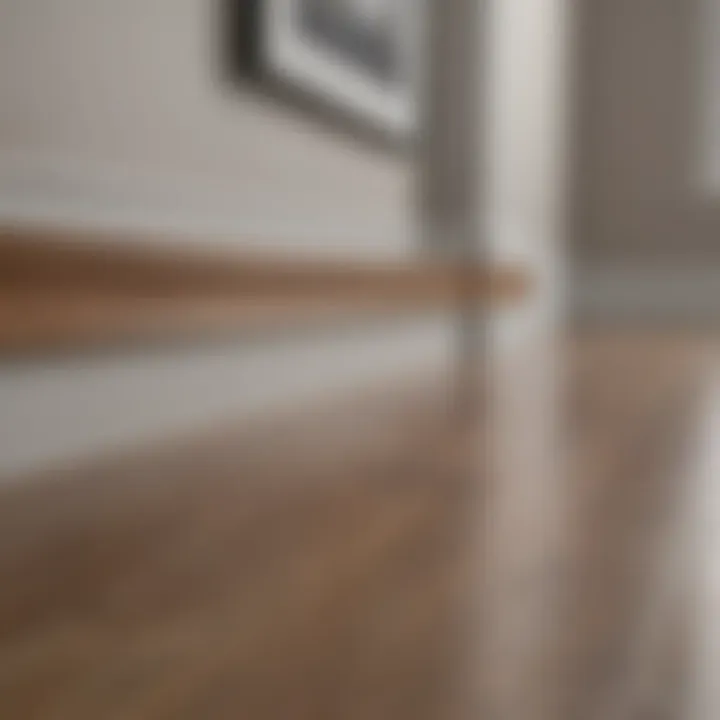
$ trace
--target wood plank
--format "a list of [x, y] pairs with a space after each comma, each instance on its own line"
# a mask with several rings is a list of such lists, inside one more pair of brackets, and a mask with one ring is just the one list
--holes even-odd
[[[370, 316], [453, 309], [460, 293], [460, 269], [451, 265], [428, 262], [369, 262], [203, 250], [200, 242], [190, 249], [175, 244], [173, 249], [153, 238], [7, 226], [0, 229], [0, 353], [90, 347], [141, 340], [192, 339], [248, 331], [305, 327], [325, 323], [361, 319]], [[479, 303], [502, 304], [516, 302], [527, 294], [530, 284], [528, 274], [518, 267], [462, 269], [464, 293], [470, 276], [470, 293]]]
[[[0, 492], [0, 717], [152, 720], [214, 718], [268, 720], [332, 718], [414, 720], [445, 720], [456, 701], [457, 682], [477, 628], [476, 582], [482, 580], [476, 523], [488, 521], [479, 500], [489, 479], [486, 460], [478, 454], [483, 427], [459, 427], [447, 416], [442, 380], [429, 389], [387, 389], [346, 405], [312, 409], [262, 426], [228, 425], [193, 440], [39, 477]], [[668, 478], [656, 448], [677, 444], [684, 431], [697, 375], [696, 349], [630, 341], [583, 344], [574, 355], [570, 390], [576, 430], [572, 444], [581, 464], [568, 489], [579, 494], [567, 500], [577, 516], [568, 552], [576, 558], [569, 570], [578, 594], [562, 625], [571, 645], [564, 676], [577, 712], [562, 717], [604, 717], [593, 713], [628, 671], [625, 659], [639, 611], [648, 551], [665, 529], [664, 516], [684, 477]], [[504, 589], [507, 602], [526, 601], [563, 581], [549, 566]]]

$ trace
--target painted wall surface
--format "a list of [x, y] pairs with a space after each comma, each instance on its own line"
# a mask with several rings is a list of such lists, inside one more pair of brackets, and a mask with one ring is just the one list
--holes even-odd
[[344, 254], [400, 255], [415, 248], [408, 227], [408, 194], [412, 179], [408, 163], [332, 133], [298, 113], [289, 112], [225, 82], [222, 61], [221, 0], [0, 0], [0, 215], [128, 228], [180, 231], [224, 242], [277, 246]]
[[667, 258], [689, 264], [720, 258], [720, 196], [708, 190], [708, 159], [718, 152], [703, 127], [717, 97], [720, 64], [712, 71], [706, 34], [707, 0], [587, 0], [581, 4], [584, 14], [580, 69], [579, 160], [577, 167], [579, 221], [575, 247], [580, 258], [662, 262]]
[[703, 188], [720, 204], [720, 0], [697, 0], [700, 4], [698, 12], [702, 27], [698, 37], [698, 50], [701, 66], [700, 91], [701, 119], [697, 152]]

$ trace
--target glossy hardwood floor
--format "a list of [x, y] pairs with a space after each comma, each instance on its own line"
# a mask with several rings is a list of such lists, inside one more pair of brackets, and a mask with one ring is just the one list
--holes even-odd
[[[548, 587], [563, 587], [563, 634], [555, 682], [566, 718], [602, 717], [633, 683], [634, 661], [647, 639], [642, 622], [657, 588], [652, 579], [655, 558], [675, 531], [674, 512], [683, 474], [677, 472], [707, 354], [706, 344], [680, 339], [590, 336], [573, 343], [569, 353], [568, 492], [573, 510], [561, 566], [536, 562], [525, 575], [489, 589], [486, 571], [493, 477], [489, 460], [494, 445], [485, 423], [458, 423], [445, 388], [379, 393], [341, 408], [316, 409], [264, 426], [228, 426], [169, 447], [103, 461], [4, 486], [0, 491], [0, 718], [31, 720], [291, 719], [431, 720], [479, 715], [468, 707], [484, 697], [483, 623], [492, 623], [490, 595], [505, 605], [546, 595]], [[655, 664], [665, 689], [678, 679], [679, 644]], [[668, 695], [649, 697], [643, 718], [672, 717]]]

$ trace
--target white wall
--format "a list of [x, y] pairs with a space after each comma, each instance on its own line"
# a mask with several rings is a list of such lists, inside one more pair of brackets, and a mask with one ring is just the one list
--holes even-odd
[[222, 84], [220, 0], [0, 0], [0, 217], [31, 217], [144, 229], [177, 230], [214, 237], [217, 242], [242, 242], [353, 254], [396, 255], [412, 250], [407, 204], [412, 175], [406, 163], [331, 135], [298, 115], [277, 109]]

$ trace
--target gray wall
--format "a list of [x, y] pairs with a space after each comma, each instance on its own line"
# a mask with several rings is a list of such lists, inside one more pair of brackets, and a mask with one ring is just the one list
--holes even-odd
[[[708, 0], [583, 0], [578, 73], [579, 124], [577, 217], [578, 221], [575, 247], [579, 259], [659, 261], [669, 258], [690, 264], [710, 258], [720, 259], [720, 194], [710, 192], [705, 181], [703, 157], [711, 154], [703, 143], [702, 116], [708, 109], [708, 79], [703, 87], [702, 79], [707, 67], [703, 51], [703, 5]], [[720, 65], [713, 74], [715, 89], [720, 79]]]
[[699, 0], [699, 15], [703, 26], [699, 36], [699, 51], [701, 55], [702, 71], [700, 90], [702, 94], [701, 111], [700, 146], [698, 150], [699, 160], [703, 173], [702, 179], [704, 187], [720, 202], [720, 0]]

